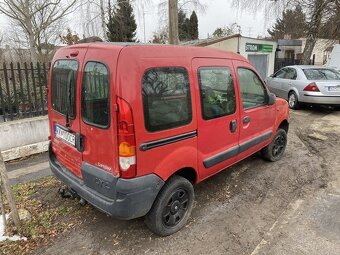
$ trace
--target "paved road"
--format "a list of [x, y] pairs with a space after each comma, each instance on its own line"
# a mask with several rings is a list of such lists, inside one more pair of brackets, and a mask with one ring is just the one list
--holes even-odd
[[32, 181], [37, 179], [51, 175], [52, 173], [49, 167], [48, 158], [48, 153], [43, 153], [41, 154], [32, 156], [26, 159], [19, 160], [8, 163], [6, 163], [7, 170], [11, 185], [15, 185], [15, 184], [28, 181]]

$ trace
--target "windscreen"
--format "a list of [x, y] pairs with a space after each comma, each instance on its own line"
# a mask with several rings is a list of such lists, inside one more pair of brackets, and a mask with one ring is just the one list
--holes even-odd
[[76, 110], [75, 111], [76, 102], [75, 104], [76, 92], [76, 87], [78, 67], [78, 61], [74, 60], [59, 60], [54, 63], [52, 74], [52, 106], [54, 110], [64, 115], [68, 115], [70, 118], [74, 118]]
[[337, 71], [332, 69], [328, 69], [322, 68], [316, 69], [312, 68], [314, 69], [305, 69], [303, 70], [308, 80], [340, 80], [340, 73]]

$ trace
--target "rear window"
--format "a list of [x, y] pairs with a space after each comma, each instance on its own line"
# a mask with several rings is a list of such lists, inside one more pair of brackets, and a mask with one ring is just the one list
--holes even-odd
[[190, 87], [188, 74], [185, 68], [175, 67], [167, 67], [165, 68], [155, 68], [147, 70], [144, 75], [142, 81], [142, 91], [145, 126], [147, 130], [151, 132], [165, 130], [185, 125], [191, 123], [192, 117]]
[[64, 115], [68, 114], [70, 118], [75, 118], [75, 111], [76, 101], [75, 97], [76, 93], [76, 87], [78, 68], [78, 61], [74, 60], [57, 60], [53, 66], [52, 75], [52, 108], [56, 111]]
[[303, 71], [305, 74], [308, 80], [340, 80], [340, 73], [335, 70], [331, 69], [325, 69], [322, 68], [318, 69], [303, 69]]
[[89, 124], [94, 126], [98, 126], [103, 128], [108, 127], [110, 119], [109, 116], [109, 90], [110, 86], [109, 81], [109, 74], [108, 70], [104, 64], [97, 62], [88, 62], [84, 69], [82, 84], [82, 117], [84, 121]]

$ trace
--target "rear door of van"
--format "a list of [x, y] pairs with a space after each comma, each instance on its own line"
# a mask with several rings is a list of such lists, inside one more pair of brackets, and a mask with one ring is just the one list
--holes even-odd
[[81, 135], [79, 93], [81, 85], [83, 61], [87, 50], [87, 46], [79, 46], [75, 47], [65, 48], [57, 52], [52, 63], [52, 70], [50, 76], [50, 93], [49, 108], [50, 130], [52, 145], [52, 149], [59, 162], [77, 176], [81, 176], [82, 153], [80, 149], [80, 139]]
[[238, 143], [240, 126], [239, 119], [239, 106], [238, 89], [235, 82], [235, 78], [232, 61], [227, 59], [201, 58], [197, 58], [192, 61], [193, 72], [199, 88], [196, 97], [200, 99], [200, 105], [197, 106], [198, 118], [198, 156], [200, 177], [204, 179], [229, 166], [236, 162], [238, 151]]
[[84, 59], [84, 65], [82, 75], [82, 81], [80, 95], [81, 101], [80, 114], [80, 127], [83, 143], [83, 163], [82, 170], [90, 174], [94, 171], [101, 170], [118, 176], [119, 172], [118, 168], [117, 153], [118, 145], [117, 147], [116, 99], [115, 83], [116, 75], [116, 66], [120, 48], [109, 48], [104, 45], [99, 44], [90, 47]]

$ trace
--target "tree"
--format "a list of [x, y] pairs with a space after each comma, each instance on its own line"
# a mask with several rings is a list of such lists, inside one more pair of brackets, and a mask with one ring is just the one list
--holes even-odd
[[79, 37], [76, 33], [72, 33], [69, 27], [67, 30], [67, 34], [65, 35], [61, 35], [59, 36], [62, 43], [65, 44], [69, 45], [73, 45], [79, 42], [80, 38]]
[[[42, 42], [46, 45], [48, 40], [51, 35], [49, 32], [46, 39], [46, 35], [50, 28], [57, 24], [63, 17], [73, 11], [73, 8], [78, 0], [65, 1], [67, 0], [3, 0], [0, 4], [0, 13], [2, 13], [14, 21], [17, 26], [21, 29], [25, 36], [29, 47], [32, 61], [36, 63], [38, 59], [37, 52]], [[57, 35], [60, 33], [54, 33]]]
[[289, 0], [291, 1], [283, 0], [277, 0], [273, 1], [265, 0], [233, 0], [234, 5], [235, 5], [242, 9], [246, 9], [253, 8], [253, 10], [259, 10], [261, 6], [266, 9], [267, 13], [270, 11], [274, 11], [283, 10], [288, 7], [294, 7], [300, 5], [302, 9], [306, 11], [307, 24], [306, 35], [306, 44], [303, 53], [303, 63], [307, 65], [310, 61], [312, 53], [316, 43], [316, 39], [320, 36], [320, 33], [322, 26], [326, 20], [329, 12], [338, 4], [339, 0]]
[[197, 15], [195, 11], [193, 11], [190, 17], [190, 24], [189, 29], [190, 39], [193, 40], [197, 40], [199, 35], [198, 28], [198, 19]]
[[178, 15], [178, 30], [179, 40], [181, 41], [185, 41], [190, 40], [190, 21], [186, 16], [185, 12], [184, 11], [180, 9]]
[[112, 42], [136, 42], [136, 32], [137, 26], [133, 12], [133, 9], [131, 5], [130, 0], [118, 0], [114, 8], [112, 9], [110, 1], [109, 2], [108, 12], [109, 20], [107, 24], [107, 28], [108, 32], [107, 33], [108, 40]]
[[301, 6], [299, 5], [293, 9], [289, 9], [285, 11], [282, 12], [282, 17], [276, 19], [276, 23], [273, 25], [272, 29], [267, 29], [268, 32], [274, 40], [283, 39], [285, 35], [290, 35], [291, 40], [292, 39], [296, 39], [304, 37], [306, 33], [307, 28], [306, 23], [306, 17], [302, 10]]
[[151, 42], [157, 44], [167, 44], [169, 39], [168, 34], [169, 34], [168, 31], [168, 27], [166, 27], [162, 29], [158, 29], [160, 30], [154, 33], [153, 34], [153, 38]]
[[233, 23], [229, 26], [228, 26], [216, 28], [212, 35], [212, 36], [217, 38], [219, 37], [223, 37], [232, 35], [237, 33], [238, 31], [237, 32], [238, 27], [239, 27], [237, 23]]
[[340, 1], [336, 1], [327, 11], [326, 18], [326, 22], [321, 26], [320, 33], [320, 37], [328, 39], [338, 40], [339, 44], [340, 42]]

